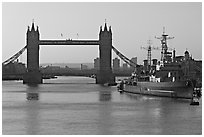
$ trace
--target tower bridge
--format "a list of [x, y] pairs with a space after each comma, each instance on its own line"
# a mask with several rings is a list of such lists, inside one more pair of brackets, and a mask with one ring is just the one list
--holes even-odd
[[112, 45], [112, 35], [111, 28], [110, 26], [108, 31], [107, 27], [106, 22], [103, 31], [101, 25], [99, 35], [99, 40], [40, 40], [40, 35], [38, 25], [36, 30], [35, 28], [34, 21], [32, 24], [31, 30], [28, 26], [27, 35], [27, 72], [24, 76], [23, 81], [23, 83], [37, 83], [35, 84], [43, 83], [42, 79], [42, 75], [39, 70], [39, 46], [42, 45], [99, 45], [99, 46], [100, 68], [98, 73], [97, 74], [96, 79], [96, 83], [99, 84], [109, 83], [113, 83], [115, 82], [115, 78], [112, 72], [111, 63], [112, 53], [111, 55]]
[[42, 78], [42, 73], [40, 72], [39, 65], [39, 55], [40, 45], [98, 45], [99, 47], [99, 66], [100, 66], [96, 76], [96, 84], [98, 84], [111, 83], [109, 84], [115, 83], [115, 77], [112, 71], [112, 67], [111, 63], [112, 59], [112, 49], [120, 58], [131, 66], [135, 67], [135, 69], [137, 65], [122, 54], [115, 48], [112, 45], [112, 34], [111, 25], [108, 30], [106, 22], [103, 30], [101, 25], [100, 27], [99, 38], [98, 40], [74, 40], [70, 39], [66, 40], [40, 40], [40, 35], [38, 25], [35, 30], [35, 26], [33, 21], [31, 28], [31, 30], [29, 26], [28, 27], [26, 35], [26, 46], [13, 56], [3, 62], [3, 66], [15, 60], [27, 49], [27, 70], [23, 77], [23, 83], [26, 84], [39, 84], [43, 83]]

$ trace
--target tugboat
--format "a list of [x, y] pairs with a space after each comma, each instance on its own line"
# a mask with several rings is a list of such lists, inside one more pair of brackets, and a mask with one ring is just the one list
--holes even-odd
[[164, 31], [162, 37], [157, 38], [161, 40], [161, 45], [162, 49], [161, 54], [161, 61], [153, 60], [153, 65], [151, 65], [147, 63], [152, 61], [151, 60], [151, 56], [149, 61], [148, 60], [144, 60], [144, 66], [143, 66], [136, 68], [132, 75], [129, 79], [124, 82], [119, 83], [119, 89], [118, 87], [119, 92], [125, 92], [129, 93], [147, 95], [164, 97], [179, 98], [192, 99], [192, 105], [197, 104], [199, 104], [199, 102], [195, 100], [194, 94], [195, 82], [191, 75], [190, 68], [196, 63], [191, 63], [194, 62], [194, 61], [187, 50], [185, 51], [184, 56], [175, 56], [175, 48], [172, 53], [168, 51], [167, 43], [167, 39], [171, 39], [174, 37], [169, 37], [167, 36]]
[[124, 89], [124, 81], [122, 80], [117, 86], [118, 92], [123, 93]]

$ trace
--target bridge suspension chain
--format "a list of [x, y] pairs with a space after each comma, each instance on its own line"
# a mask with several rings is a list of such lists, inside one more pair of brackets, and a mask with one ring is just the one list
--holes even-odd
[[25, 47], [24, 47], [18, 52], [14, 55], [2, 63], [3, 65], [7, 65], [8, 63], [12, 62], [18, 58], [25, 50], [27, 47], [26, 45]]
[[137, 67], [137, 64], [131, 60], [129, 59], [120, 52], [114, 47], [112, 46], [113, 51], [125, 62], [129, 65], [135, 68]]

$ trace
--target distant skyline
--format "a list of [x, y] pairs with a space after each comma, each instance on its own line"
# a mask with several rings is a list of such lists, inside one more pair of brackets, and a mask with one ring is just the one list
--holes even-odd
[[[147, 41], [151, 39], [154, 47], [160, 47], [160, 40], [153, 38], [156, 36], [161, 36], [163, 32], [163, 27], [165, 27], [167, 35], [175, 37], [174, 39], [168, 41], [168, 46], [176, 49], [176, 55], [183, 55], [186, 49], [187, 49], [195, 60], [202, 60], [202, 2], [166, 2], [162, 3], [154, 2], [147, 2], [143, 3], [139, 2], [98, 2], [94, 3], [90, 2], [33, 2], [15, 2], [2, 2], [2, 60], [4, 61], [13, 55], [26, 45], [26, 33], [28, 25], [31, 26], [32, 21], [34, 18], [35, 25], [39, 25], [40, 35], [40, 39], [92, 39], [97, 40], [100, 26], [103, 26], [106, 18], [107, 25], [112, 27], [113, 39], [113, 45], [120, 51], [129, 58], [136, 57], [138, 58], [138, 63], [141, 64], [143, 60], [147, 58], [147, 51], [140, 48], [141, 46], [145, 47], [148, 46]], [[99, 56], [98, 46], [40, 46], [40, 63], [74, 63], [93, 62], [94, 58]], [[156, 58], [160, 59], [160, 50], [152, 50], [152, 58]], [[26, 53], [20, 59], [26, 62]], [[115, 53], [112, 51], [112, 58], [116, 57]]]

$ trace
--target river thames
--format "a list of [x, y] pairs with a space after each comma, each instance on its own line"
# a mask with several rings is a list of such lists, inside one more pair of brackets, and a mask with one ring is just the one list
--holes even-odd
[[56, 135], [107, 135], [165, 135], [202, 135], [202, 100], [199, 101], [201, 105], [197, 106], [190, 106], [190, 100], [184, 99], [177, 99], [137, 95], [127, 94], [128, 93], [120, 94], [115, 87], [109, 87], [95, 84], [95, 80], [90, 78], [82, 77], [65, 77], [61, 76], [56, 79], [50, 79], [44, 80], [44, 83], [37, 86], [30, 86], [22, 84], [22, 81], [2, 81], [2, 133], [8, 135], [20, 135], [18, 134], [35, 135], [49, 134]]

